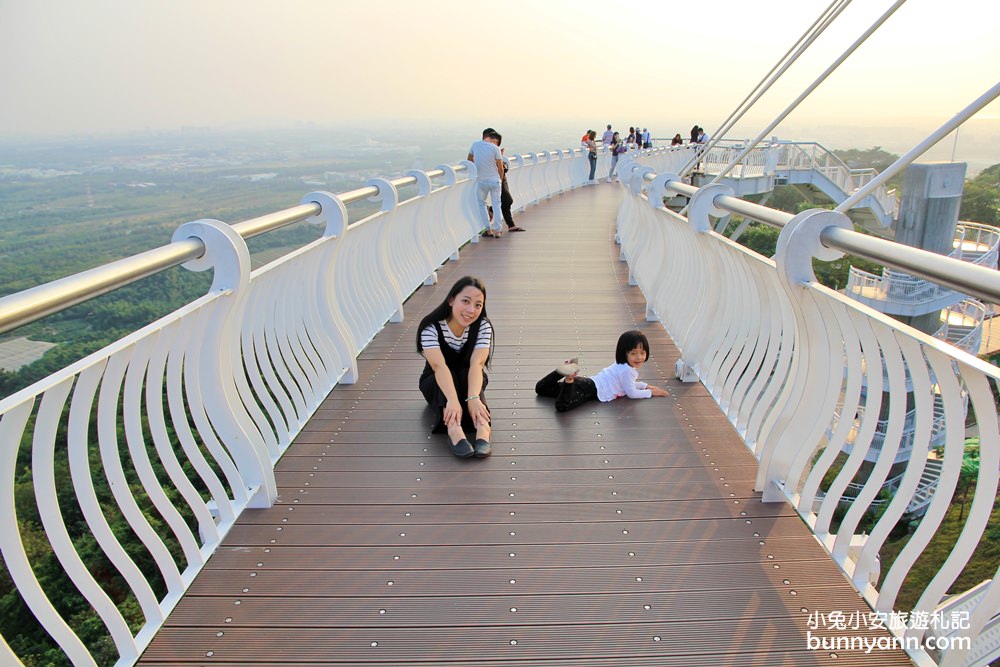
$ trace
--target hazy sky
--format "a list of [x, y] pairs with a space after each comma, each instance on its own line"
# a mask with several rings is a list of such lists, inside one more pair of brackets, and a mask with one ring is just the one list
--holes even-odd
[[[397, 119], [419, 124], [440, 121], [462, 128], [533, 122], [585, 126], [647, 124], [661, 135], [689, 129], [695, 121], [712, 131], [828, 5], [830, 0], [631, 0], [616, 6], [606, 0], [506, 0], [500, 3], [453, 0], [0, 0], [0, 136], [173, 129], [183, 125], [240, 126], [307, 121], [323, 124], [368, 124]], [[910, 0], [783, 125], [806, 129], [824, 125], [914, 128], [926, 135], [1000, 79], [1000, 0]], [[743, 136], [753, 136], [893, 3], [889, 0], [856, 0], [740, 128]], [[1000, 132], [1000, 104], [994, 102], [975, 122]]]

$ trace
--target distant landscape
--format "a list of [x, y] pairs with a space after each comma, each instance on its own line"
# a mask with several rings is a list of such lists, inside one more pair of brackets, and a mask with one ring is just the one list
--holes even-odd
[[[398, 177], [411, 168], [429, 169], [464, 159], [472, 137], [428, 128], [419, 134], [385, 127], [377, 131], [307, 127], [265, 132], [219, 132], [204, 128], [188, 128], [174, 132], [0, 143], [0, 297], [169, 243], [173, 231], [187, 221], [208, 218], [234, 223], [297, 205], [304, 194], [314, 190], [342, 192], [361, 186], [372, 176]], [[136, 329], [206, 292], [211, 277], [176, 268], [0, 336], [0, 399]], [[266, 262], [319, 236], [321, 229], [301, 224], [249, 240], [255, 266]], [[504, 138], [510, 153], [573, 147], [577, 131], [537, 128]], [[877, 147], [837, 151], [851, 166], [885, 168], [897, 156]], [[740, 242], [764, 254], [772, 254], [775, 232], [762, 227], [747, 232]], [[811, 205], [793, 188], [778, 190], [768, 205], [794, 212]], [[996, 212], [996, 191], [967, 188], [966, 198], [978, 199], [981, 209]], [[842, 287], [850, 257], [826, 268], [824, 279], [833, 287]], [[349, 208], [353, 221], [376, 211], [375, 203], [363, 202]], [[17, 342], [6, 346], [17, 352], [5, 357], [4, 343]], [[979, 212], [969, 219], [990, 222]]]

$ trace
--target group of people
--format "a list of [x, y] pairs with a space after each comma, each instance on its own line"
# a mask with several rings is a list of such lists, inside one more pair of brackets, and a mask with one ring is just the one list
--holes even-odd
[[[494, 329], [486, 310], [486, 287], [480, 279], [466, 275], [454, 284], [443, 301], [419, 322], [416, 348], [426, 361], [419, 380], [419, 390], [437, 414], [432, 433], [447, 433], [451, 452], [458, 458], [485, 458], [491, 455], [491, 415], [486, 399], [487, 373], [494, 348]], [[579, 376], [579, 358], [567, 359], [536, 383], [535, 391], [540, 396], [554, 398], [556, 411], [565, 412], [593, 400], [607, 402], [622, 396], [638, 399], [667, 395], [666, 389], [638, 381], [639, 370], [650, 357], [649, 341], [641, 331], [631, 329], [618, 338], [614, 362], [592, 377]]]
[[[609, 183], [614, 181], [619, 158], [630, 149], [635, 150], [652, 147], [652, 142], [651, 136], [647, 128], [639, 130], [637, 126], [630, 127], [628, 136], [623, 140], [619, 132], [613, 130], [612, 125], [608, 123], [601, 139], [602, 145], [608, 149], [611, 157], [607, 179]], [[596, 170], [598, 158], [597, 133], [595, 130], [587, 130], [581, 138], [581, 145], [587, 152], [590, 168], [587, 182], [591, 184], [596, 183]]]
[[[521, 232], [526, 230], [514, 223], [511, 207], [513, 203], [507, 180], [509, 164], [502, 147], [502, 135], [493, 128], [485, 128], [482, 134], [482, 139], [473, 143], [470, 147], [467, 158], [476, 168], [477, 199], [485, 230], [483, 236], [494, 238], [502, 238], [504, 231], [498, 221], [494, 230], [495, 211], [500, 211], [509, 232]], [[488, 197], [491, 204], [485, 203]]]
[[[628, 134], [623, 140], [619, 132], [613, 130], [609, 123], [602, 137], [602, 144], [610, 150], [611, 158], [607, 182], [614, 182], [619, 157], [630, 150], [648, 149], [652, 147], [652, 139], [648, 128], [637, 126], [630, 126]], [[588, 130], [581, 138], [581, 146], [587, 150], [590, 167], [588, 183], [596, 183], [596, 168], [598, 157], [597, 134], [595, 130]], [[683, 144], [683, 140], [678, 132], [671, 141], [672, 146]], [[698, 136], [704, 137], [704, 131], [700, 128], [696, 128], [702, 133]]]

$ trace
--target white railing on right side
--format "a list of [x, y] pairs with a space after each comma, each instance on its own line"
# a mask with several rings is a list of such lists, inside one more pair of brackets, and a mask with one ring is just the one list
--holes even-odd
[[[1000, 479], [1000, 433], [996, 392], [1000, 383], [1000, 369], [816, 283], [812, 270], [813, 257], [829, 261], [847, 251], [965, 291], [993, 303], [1000, 302], [1000, 276], [988, 269], [856, 233], [843, 213], [816, 209], [793, 216], [743, 202], [721, 183], [697, 189], [645, 165], [633, 163], [621, 170], [627, 192], [617, 217], [622, 259], [628, 261], [631, 280], [643, 290], [648, 304], [647, 318], [661, 321], [681, 350], [677, 377], [704, 384], [760, 463], [756, 485], [766, 501], [786, 500], [794, 506], [851, 581], [877, 612], [895, 612], [902, 585], [943, 525], [961, 478], [967, 426], [977, 429], [980, 439], [980, 460], [972, 501], [948, 556], [919, 593], [911, 612], [932, 617], [948, 594], [965, 589], [956, 581], [977, 548], [985, 542]], [[941, 472], [923, 518], [893, 563], [881, 563], [879, 554], [893, 529], [927, 486], [922, 484], [930, 441], [944, 429]], [[765, 258], [712, 231], [711, 219], [735, 212], [782, 228], [775, 259]], [[966, 654], [995, 639], [987, 630], [1000, 609], [1000, 578], [994, 577], [970, 612], [966, 642], [942, 654], [939, 665], [962, 666]], [[867, 530], [859, 526], [885, 481], [902, 472], [897, 490], [880, 518]], [[894, 630], [919, 665], [933, 660], [921, 644], [927, 630], [916, 626]], [[662, 208], [663, 196], [691, 196], [688, 219]], [[900, 472], [897, 456], [911, 410], [913, 422], [912, 451]], [[843, 518], [833, 516], [852, 483], [864, 482]], [[822, 499], [819, 485], [848, 446], [850, 451]], [[882, 419], [881, 453], [872, 465], [863, 467]], [[860, 415], [860, 421], [836, 418], [837, 414]], [[999, 644], [987, 646], [986, 656], [1000, 650]], [[942, 410], [934, 413], [938, 395]]]

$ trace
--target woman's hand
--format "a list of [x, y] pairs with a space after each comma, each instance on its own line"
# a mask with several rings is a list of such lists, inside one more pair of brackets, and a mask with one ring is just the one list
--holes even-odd
[[443, 421], [446, 427], [453, 427], [461, 425], [462, 413], [462, 409], [460, 403], [457, 399], [449, 399], [443, 411]]
[[490, 424], [490, 414], [488, 408], [479, 397], [469, 400], [467, 405], [469, 413], [472, 419], [474, 425], [478, 428], [481, 426]]

